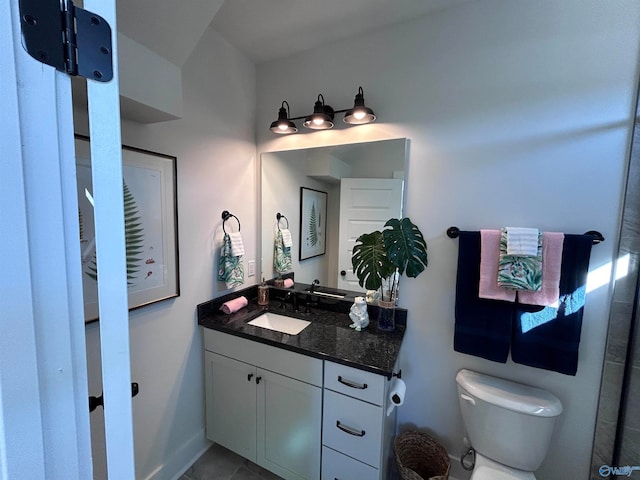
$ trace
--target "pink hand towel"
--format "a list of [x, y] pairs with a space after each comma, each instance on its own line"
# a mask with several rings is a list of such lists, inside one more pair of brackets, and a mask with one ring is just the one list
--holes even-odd
[[480, 230], [481, 236], [480, 273], [479, 290], [479, 297], [481, 298], [514, 302], [516, 298], [516, 291], [499, 286], [497, 281], [498, 273], [498, 266], [500, 254], [500, 248], [501, 230]]
[[234, 299], [226, 302], [222, 304], [220, 308], [225, 314], [229, 314], [234, 313], [243, 308], [248, 304], [247, 298], [243, 296]]
[[285, 278], [284, 281], [283, 286], [286, 288], [290, 288], [294, 286], [294, 281], [290, 278]]
[[543, 306], [549, 306], [558, 302], [560, 295], [559, 285], [564, 238], [564, 234], [559, 232], [543, 232], [542, 243], [542, 285], [540, 291], [518, 291], [518, 303]]

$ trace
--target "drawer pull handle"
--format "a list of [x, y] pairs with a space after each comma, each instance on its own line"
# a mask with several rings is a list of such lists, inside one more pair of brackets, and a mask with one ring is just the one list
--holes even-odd
[[347, 380], [343, 380], [342, 376], [338, 376], [338, 382], [339, 382], [349, 387], [357, 389], [365, 389], [369, 387], [366, 383], [362, 384], [355, 383]]
[[337, 428], [338, 428], [346, 433], [347, 433], [354, 436], [362, 437], [365, 435], [365, 431], [363, 430], [358, 431], [350, 427], [345, 426], [341, 424], [339, 420], [336, 423]]
[[247, 380], [250, 381], [252, 379], [253, 375], [252, 373], [249, 373], [247, 377]]
[[262, 378], [263, 377], [259, 376], [257, 377], [256, 378], [256, 384], [259, 384], [262, 379]]

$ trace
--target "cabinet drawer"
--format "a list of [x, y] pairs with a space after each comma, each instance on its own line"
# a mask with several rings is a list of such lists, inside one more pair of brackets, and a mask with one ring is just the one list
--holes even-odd
[[205, 349], [247, 363], [308, 383], [318, 386], [322, 386], [322, 360], [293, 352], [211, 329], [204, 328], [204, 339]]
[[323, 447], [322, 452], [322, 471], [321, 480], [379, 480], [379, 470], [354, 459], [337, 452], [327, 447]]
[[324, 389], [323, 438], [323, 444], [376, 468], [380, 468], [383, 414], [382, 408], [353, 398]]
[[325, 370], [324, 387], [380, 406], [384, 405], [384, 396], [386, 379], [384, 376], [327, 361], [325, 361]]

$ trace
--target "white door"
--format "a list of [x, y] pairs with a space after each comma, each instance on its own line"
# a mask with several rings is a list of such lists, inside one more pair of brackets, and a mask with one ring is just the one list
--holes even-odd
[[82, 294], [80, 278], [78, 223], [73, 154], [73, 131], [70, 80], [68, 76], [31, 58], [21, 45], [19, 0], [0, 1], [0, 126], [0, 268], [2, 273], [0, 291], [0, 478], [7, 480], [27, 479], [78, 480], [92, 478], [87, 380]]
[[382, 179], [346, 178], [341, 180], [340, 208], [339, 250], [337, 288], [358, 291], [364, 290], [358, 283], [358, 278], [354, 275], [351, 260], [353, 247], [357, 238], [364, 233], [370, 233], [377, 230], [382, 230], [386, 221], [392, 218], [402, 218], [403, 179]]
[[[89, 426], [88, 398], [75, 171], [70, 77], [34, 59], [22, 48], [19, 0], [0, 2], [0, 76], [3, 99], [0, 118], [3, 159], [0, 163], [0, 232], [0, 247], [4, 280], [0, 287], [0, 372], [0, 470], [3, 480], [24, 478], [83, 479], [92, 477]], [[109, 289], [100, 296], [103, 377], [109, 476], [123, 480], [134, 479], [126, 277], [119, 278], [119, 270], [125, 266], [124, 241], [121, 249], [113, 246], [114, 235], [102, 234], [98, 251], [103, 263], [101, 284]], [[89, 86], [90, 121], [94, 163], [94, 185], [101, 183], [100, 218], [101, 229], [117, 233], [123, 216], [121, 175], [116, 181], [119, 163], [112, 150], [120, 151], [120, 129], [117, 66], [115, 61], [113, 80], [107, 84]], [[83, 7], [106, 19], [112, 27], [112, 56], [117, 59], [115, 13], [115, 0], [86, 0]], [[48, 19], [40, 17], [35, 23], [45, 25]]]

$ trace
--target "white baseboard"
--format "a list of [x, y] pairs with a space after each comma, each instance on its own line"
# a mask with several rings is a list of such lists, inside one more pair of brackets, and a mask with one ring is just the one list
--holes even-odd
[[201, 429], [199, 432], [164, 459], [164, 463], [156, 467], [144, 480], [178, 480], [203, 453], [211, 446], [211, 442], [206, 439], [205, 430]]

